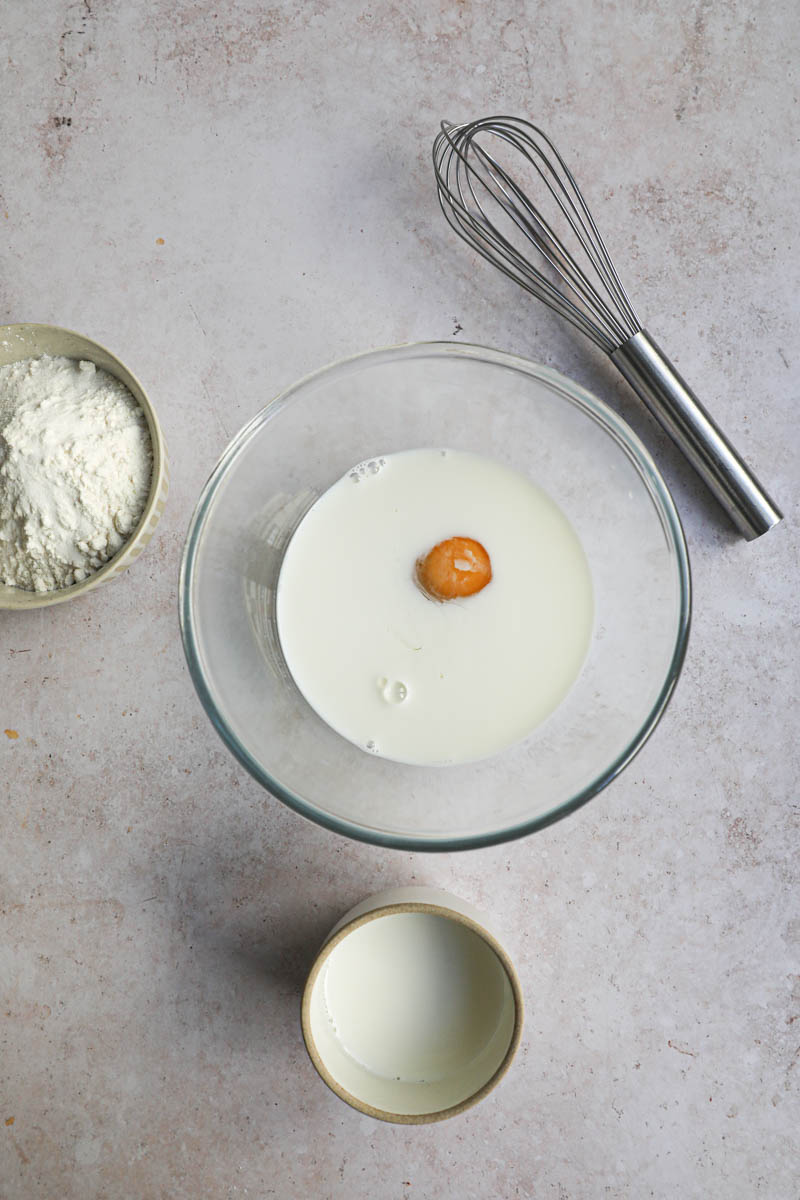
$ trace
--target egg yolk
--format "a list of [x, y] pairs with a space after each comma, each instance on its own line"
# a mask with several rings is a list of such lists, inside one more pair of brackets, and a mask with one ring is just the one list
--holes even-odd
[[492, 575], [491, 561], [485, 548], [476, 540], [458, 535], [441, 542], [416, 561], [416, 579], [423, 591], [431, 598], [442, 601], [470, 596], [480, 591], [490, 582]]

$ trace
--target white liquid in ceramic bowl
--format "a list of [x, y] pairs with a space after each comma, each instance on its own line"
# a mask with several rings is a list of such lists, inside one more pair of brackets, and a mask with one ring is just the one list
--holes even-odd
[[[466, 762], [491, 755], [524, 738], [560, 704], [578, 675], [590, 642], [593, 616], [592, 584], [585, 554], [572, 527], [556, 504], [525, 476], [493, 460], [463, 451], [420, 449], [378, 458], [360, 465], [326, 491], [305, 516], [286, 550], [277, 590], [277, 624], [282, 651], [297, 686], [322, 720], [359, 747], [395, 761], [430, 765]], [[428, 598], [415, 583], [415, 562], [436, 544], [454, 536], [474, 538], [488, 550], [493, 572], [490, 584], [472, 596], [440, 603]]]
[[426, 911], [381, 915], [355, 929], [332, 950], [319, 973], [311, 995], [309, 1029], [319, 1063], [333, 1081], [360, 1105], [377, 1110], [376, 1116], [437, 1114], [469, 1100], [492, 1080], [507, 1057], [515, 1029], [516, 1005], [507, 973], [491, 946], [471, 927], [446, 916]]

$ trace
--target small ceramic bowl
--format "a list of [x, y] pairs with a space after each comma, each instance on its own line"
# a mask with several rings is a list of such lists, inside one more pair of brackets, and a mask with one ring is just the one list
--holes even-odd
[[35, 592], [0, 584], [0, 609], [14, 610], [39, 608], [65, 602], [111, 581], [135, 561], [151, 539], [165, 506], [169, 484], [167, 455], [164, 440], [157, 416], [140, 383], [122, 362], [101, 345], [75, 332], [55, 326], [42, 324], [14, 324], [0, 327], [0, 367], [24, 359], [50, 355], [90, 361], [119, 379], [133, 395], [145, 415], [151, 441], [153, 460], [151, 484], [148, 499], [136, 529], [116, 554], [99, 569], [80, 582], [64, 588], [46, 592]]
[[302, 1030], [308, 1052], [320, 1076], [337, 1095], [362, 1113], [391, 1123], [420, 1124], [438, 1121], [458, 1114], [480, 1101], [502, 1079], [514, 1056], [521, 1037], [523, 1006], [520, 982], [505, 949], [472, 906], [443, 891], [426, 888], [393, 888], [370, 897], [349, 911], [331, 931], [310, 972], [302, 1001]]

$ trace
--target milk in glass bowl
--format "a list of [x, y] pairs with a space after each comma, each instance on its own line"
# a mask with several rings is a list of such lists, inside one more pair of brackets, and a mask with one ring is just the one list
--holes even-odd
[[[488, 845], [532, 832], [578, 808], [615, 777], [653, 731], [677, 681], [688, 637], [690, 606], [689, 561], [679, 520], [665, 484], [639, 439], [609, 407], [563, 376], [514, 356], [476, 346], [430, 343], [373, 352], [331, 366], [301, 381], [269, 404], [232, 440], [202, 493], [189, 530], [181, 573], [181, 623], [189, 669], [209, 717], [233, 753], [271, 793], [307, 817], [348, 836], [388, 846], [437, 850]], [[426, 572], [434, 568], [455, 581], [456, 592], [426, 588]]]

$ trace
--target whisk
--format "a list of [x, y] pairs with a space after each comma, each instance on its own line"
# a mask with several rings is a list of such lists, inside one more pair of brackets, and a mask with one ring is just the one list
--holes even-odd
[[[513, 280], [567, 320], [606, 353], [702, 477], [742, 534], [751, 541], [782, 520], [780, 511], [638, 319], [580, 189], [554, 144], [540, 129], [523, 119], [496, 115], [456, 126], [444, 121], [432, 147], [439, 201], [446, 219], [460, 237]], [[509, 147], [522, 158], [575, 252], [554, 231], [542, 211], [505, 166]], [[538, 252], [540, 266], [530, 260], [531, 247]]]

